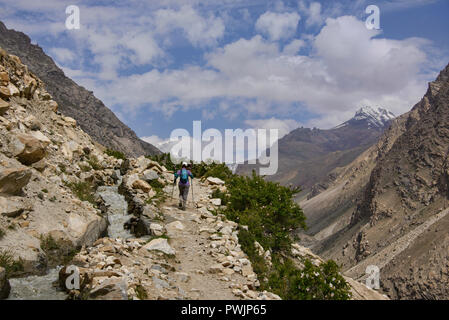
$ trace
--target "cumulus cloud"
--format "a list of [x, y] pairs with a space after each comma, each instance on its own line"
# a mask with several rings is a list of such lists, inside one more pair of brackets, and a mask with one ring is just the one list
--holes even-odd
[[251, 119], [245, 120], [245, 124], [252, 128], [257, 129], [278, 129], [278, 138], [280, 139], [291, 131], [299, 127], [301, 124], [297, 121], [293, 119], [280, 119], [273, 117], [266, 119]]
[[291, 38], [295, 34], [298, 23], [300, 18], [299, 14], [295, 12], [285, 13], [279, 13], [267, 11], [259, 17], [255, 24], [256, 30], [269, 37], [269, 39], [276, 41], [278, 40]]
[[[277, 119], [297, 116], [305, 109], [319, 116], [309, 122], [322, 126], [332, 126], [344, 121], [361, 105], [372, 104], [385, 106], [397, 114], [407, 111], [424, 93], [427, 80], [433, 78], [426, 72], [432, 61], [426, 53], [430, 46], [427, 40], [415, 38], [396, 40], [382, 38], [378, 31], [366, 29], [364, 22], [352, 16], [323, 19], [340, 11], [334, 6], [305, 1], [300, 9], [307, 25], [322, 27], [316, 35], [302, 35], [300, 40], [294, 37], [300, 17], [298, 13], [286, 11], [291, 9], [280, 5], [258, 17], [254, 29], [263, 35], [248, 34], [244, 39], [228, 40], [225, 15], [218, 12], [216, 3], [208, 1], [200, 6], [196, 0], [189, 1], [169, 0], [162, 5], [155, 2], [136, 2], [134, 6], [126, 5], [115, 7], [81, 4], [82, 29], [72, 33], [64, 29], [64, 5], [59, 1], [51, 0], [52, 5], [46, 6], [30, 5], [31, 10], [39, 10], [47, 20], [33, 23], [14, 17], [14, 12], [26, 10], [29, 1], [19, 0], [8, 5], [8, 26], [34, 34], [45, 34], [51, 40], [54, 33], [75, 44], [66, 49], [59, 45], [50, 52], [69, 75], [92, 91], [109, 106], [126, 115], [139, 108], [147, 108], [169, 117], [179, 110], [200, 109], [206, 119], [223, 116], [229, 119]], [[168, 51], [181, 38], [202, 52], [201, 61], [173, 66]], [[220, 1], [222, 7], [237, 5], [234, 0]], [[239, 14], [251, 20], [249, 12], [244, 10]], [[210, 101], [217, 102], [214, 110], [208, 110]], [[74, 60], [78, 62], [78, 66], [70, 64]]]
[[50, 51], [51, 54], [55, 57], [57, 62], [61, 64], [68, 63], [72, 62], [75, 58], [75, 54], [70, 50], [66, 48], [51, 48]]
[[202, 17], [190, 6], [182, 6], [179, 10], [167, 9], [160, 9], [155, 12], [155, 18], [156, 32], [162, 34], [166, 34], [178, 29], [182, 30], [186, 37], [193, 45], [202, 47], [206, 46], [215, 45], [218, 39], [222, 38], [225, 30], [225, 26], [221, 18], [211, 14], [207, 17]]
[[396, 115], [406, 111], [424, 94], [426, 74], [421, 74], [421, 68], [426, 65], [426, 54], [423, 48], [428, 46], [428, 42], [422, 39], [414, 38], [402, 40], [392, 40], [378, 37], [378, 31], [367, 29], [363, 22], [351, 16], [345, 16], [334, 19], [327, 19], [326, 24], [311, 42], [315, 54], [308, 56], [295, 53], [304, 43], [294, 40], [282, 51], [278, 43], [268, 41], [257, 35], [249, 39], [241, 39], [214, 50], [204, 56], [207, 62], [206, 67], [193, 66], [163, 71], [153, 70], [149, 72], [120, 79], [105, 88], [105, 93], [121, 91], [120, 95], [114, 97], [113, 103], [137, 107], [145, 103], [151, 103], [152, 109], [171, 113], [178, 109], [200, 108], [212, 99], [220, 98], [228, 110], [222, 110], [224, 114], [242, 116], [242, 112], [252, 115], [267, 117], [291, 114], [298, 111], [298, 104], [327, 119], [324, 123], [335, 125], [346, 120], [346, 116], [362, 105], [369, 104], [381, 105], [390, 108]]

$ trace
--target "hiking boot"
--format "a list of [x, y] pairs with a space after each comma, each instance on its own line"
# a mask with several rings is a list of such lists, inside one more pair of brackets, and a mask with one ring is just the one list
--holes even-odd
[[180, 210], [183, 206], [184, 205], [180, 202], [179, 201], [178, 208], [180, 208]]

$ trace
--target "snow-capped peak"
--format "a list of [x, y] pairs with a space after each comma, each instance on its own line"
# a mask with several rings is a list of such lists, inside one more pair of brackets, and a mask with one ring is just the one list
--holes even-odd
[[395, 118], [394, 114], [386, 109], [379, 107], [372, 108], [371, 106], [366, 106], [359, 109], [356, 113], [353, 119], [358, 121], [363, 120], [367, 120], [368, 124], [376, 127], [383, 127], [390, 121]]
[[356, 124], [365, 123], [370, 128], [382, 128], [386, 126], [388, 122], [395, 118], [394, 114], [386, 109], [379, 107], [375, 107], [365, 106], [356, 111], [355, 116], [351, 119], [343, 123], [335, 128], [335, 129], [339, 128], [344, 127], [350, 124]]

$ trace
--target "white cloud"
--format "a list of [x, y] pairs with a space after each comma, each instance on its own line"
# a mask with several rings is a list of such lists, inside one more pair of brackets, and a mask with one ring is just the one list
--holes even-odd
[[50, 52], [56, 59], [56, 61], [60, 64], [71, 63], [75, 58], [75, 54], [70, 50], [66, 48], [52, 48], [51, 47]]
[[291, 38], [296, 33], [296, 29], [301, 16], [295, 12], [287, 13], [279, 13], [267, 11], [259, 17], [255, 24], [256, 30], [267, 36], [272, 40], [276, 41], [278, 40]]
[[202, 17], [190, 6], [182, 6], [179, 10], [167, 9], [161, 9], [155, 12], [155, 18], [156, 32], [162, 34], [166, 34], [178, 29], [182, 30], [186, 37], [193, 45], [201, 47], [215, 45], [219, 39], [223, 37], [225, 29], [225, 26], [221, 18], [211, 14], [207, 17]]
[[308, 15], [306, 20], [306, 24], [307, 26], [320, 25], [322, 24], [324, 20], [321, 14], [321, 4], [318, 2], [312, 2], [306, 10]]
[[283, 50], [283, 54], [288, 55], [296, 55], [300, 50], [302, 48], [306, 45], [305, 41], [300, 39], [295, 39], [285, 46]]
[[299, 127], [301, 124], [297, 121], [293, 119], [280, 119], [272, 117], [267, 119], [251, 119], [245, 120], [245, 124], [254, 129], [277, 129], [279, 133], [278, 134], [278, 138], [280, 139], [291, 131]]

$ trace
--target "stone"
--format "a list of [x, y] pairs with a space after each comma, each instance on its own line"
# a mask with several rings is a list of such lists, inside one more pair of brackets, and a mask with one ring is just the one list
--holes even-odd
[[248, 276], [254, 273], [252, 267], [253, 266], [246, 264], [248, 265], [244, 265], [241, 270], [243, 276], [247, 277]]
[[4, 115], [9, 109], [10, 108], [10, 104], [2, 99], [0, 97], [0, 115]]
[[120, 279], [109, 278], [104, 280], [100, 285], [92, 290], [89, 294], [89, 299], [104, 300], [128, 300], [128, 296], [127, 293], [128, 289], [126, 280]]
[[182, 272], [175, 272], [175, 276], [179, 281], [184, 282], [188, 282], [190, 279], [190, 275], [186, 273]]
[[32, 210], [32, 206], [30, 204], [26, 203], [19, 198], [17, 197], [12, 197], [8, 198], [0, 197], [0, 215], [12, 218], [15, 218], [21, 215], [23, 212]]
[[160, 177], [159, 176], [155, 170], [149, 169], [144, 171], [141, 178], [145, 181], [148, 182], [155, 180], [156, 180]]
[[0, 267], [0, 300], [8, 298], [10, 291], [11, 287], [9, 282], [7, 278], [6, 271], [3, 267]]
[[30, 179], [32, 174], [31, 170], [24, 168], [0, 168], [0, 195], [2, 194], [17, 195], [21, 193], [23, 187], [27, 185]]
[[145, 249], [149, 251], [160, 251], [166, 254], [171, 255], [175, 255], [176, 253], [174, 249], [169, 245], [167, 239], [162, 238], [158, 238], [151, 241], [143, 247]]
[[62, 117], [62, 118], [67, 125], [74, 127], [76, 127], [77, 122], [76, 121], [76, 120], [70, 117], [64, 116], [66, 117]]
[[150, 185], [145, 181], [143, 180], [137, 179], [132, 183], [132, 187], [135, 189], [137, 189], [141, 190], [146, 193], [150, 192], [152, 189]]
[[11, 97], [11, 93], [9, 88], [5, 86], [0, 86], [0, 98], [4, 98], [9, 99]]
[[208, 176], [207, 181], [210, 185], [224, 185], [225, 182], [222, 180], [218, 178], [213, 177], [209, 177]]
[[26, 165], [30, 165], [34, 163], [39, 161], [45, 157], [46, 153], [46, 146], [49, 145], [45, 142], [41, 142], [41, 140], [37, 138], [32, 135], [26, 134], [19, 134], [17, 137], [18, 143], [16, 140], [15, 147], [15, 154], [14, 154], [21, 163]]
[[220, 264], [216, 264], [209, 267], [208, 272], [212, 274], [216, 274], [222, 272], [223, 268], [224, 267]]
[[221, 199], [219, 198], [212, 198], [214, 199], [210, 199], [210, 201], [213, 205], [218, 206], [222, 205], [221, 204]]
[[161, 236], [163, 233], [164, 227], [160, 225], [155, 223], [151, 223], [150, 226], [151, 234], [155, 235], [156, 236]]
[[176, 236], [178, 232], [184, 230], [184, 225], [179, 221], [175, 221], [166, 225], [165, 227], [169, 236], [172, 237]]
[[50, 101], [49, 101], [48, 105], [50, 109], [54, 112], [57, 112], [58, 108], [58, 103], [56, 101], [52, 100]]
[[30, 134], [45, 146], [43, 147], [46, 147], [51, 144], [51, 143], [50, 139], [41, 132], [39, 131], [34, 131]]

